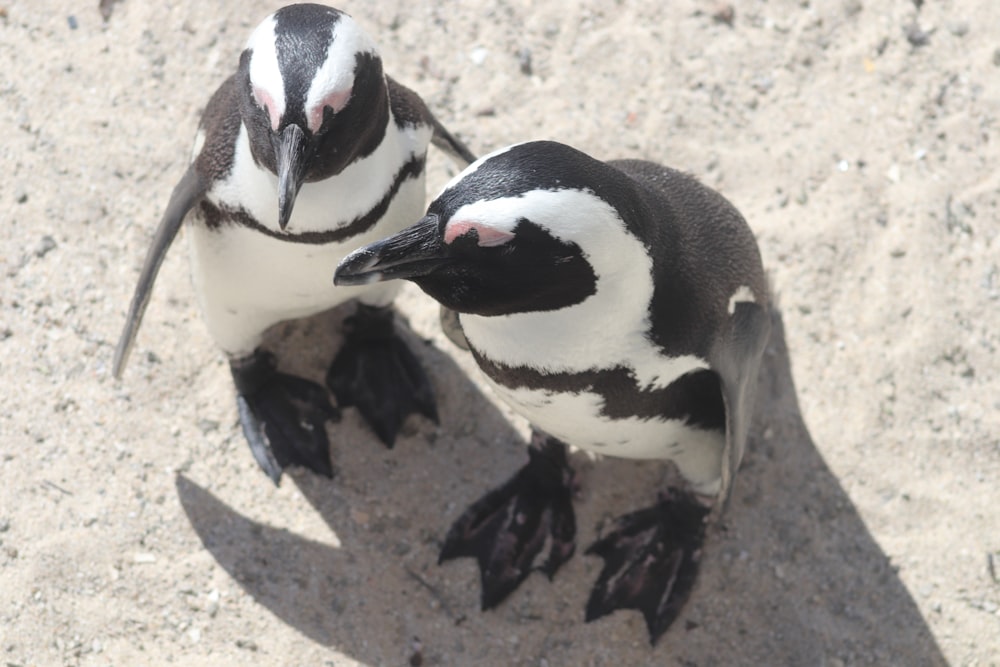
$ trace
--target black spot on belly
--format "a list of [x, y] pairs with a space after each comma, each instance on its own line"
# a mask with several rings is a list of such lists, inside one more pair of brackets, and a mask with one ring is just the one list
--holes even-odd
[[683, 375], [666, 387], [651, 389], [640, 387], [630, 369], [620, 366], [614, 368], [571, 373], [542, 374], [535, 369], [523, 366], [511, 367], [482, 357], [473, 347], [472, 351], [483, 371], [495, 381], [505, 387], [575, 394], [586, 392], [597, 394], [603, 398], [601, 415], [613, 420], [634, 417], [645, 419], [657, 418], [681, 420], [688, 426], [720, 430], [725, 430], [725, 410], [719, 377], [713, 370], [697, 369]]

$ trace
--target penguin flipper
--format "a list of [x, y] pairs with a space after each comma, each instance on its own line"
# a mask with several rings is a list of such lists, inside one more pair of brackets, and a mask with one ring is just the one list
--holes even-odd
[[588, 548], [585, 554], [601, 556], [604, 566], [592, 591], [586, 609], [586, 621], [590, 622], [619, 609], [635, 609], [641, 611], [645, 619], [651, 645], [655, 643], [678, 616], [693, 588], [697, 575], [701, 545], [704, 540], [708, 509], [688, 494], [671, 489], [662, 495], [658, 505], [628, 514], [617, 519], [615, 528]]
[[[439, 557], [439, 563], [461, 557], [472, 557], [478, 561], [481, 579], [481, 608], [486, 610], [498, 605], [537, 568], [551, 579], [560, 566], [571, 557], [575, 549], [576, 524], [572, 501], [573, 470], [568, 464], [565, 444], [537, 433], [529, 450], [529, 461], [514, 477], [470, 506], [450, 528]], [[548, 540], [551, 544], [547, 559], [540, 566], [534, 563]]]
[[329, 478], [334, 475], [330, 459], [330, 448], [325, 426], [326, 421], [340, 421], [339, 411], [330, 404], [328, 394], [322, 386], [299, 377], [277, 372], [274, 356], [259, 350], [247, 359], [231, 362], [231, 369], [238, 393], [237, 404], [242, 428], [255, 460], [276, 485], [280, 482], [282, 471], [290, 465], [300, 465]]
[[721, 486], [714, 512], [718, 515], [724, 508], [730, 495], [734, 478], [742, 460], [751, 421], [759, 367], [770, 333], [771, 323], [768, 305], [749, 302], [737, 302], [734, 307], [729, 334], [713, 351], [710, 357], [710, 366], [720, 375], [726, 412], [726, 446], [723, 454]]
[[450, 158], [463, 167], [463, 168], [476, 161], [476, 157], [467, 146], [445, 128], [434, 116], [430, 115], [429, 119], [433, 127], [432, 144], [447, 154]]
[[446, 154], [463, 168], [476, 160], [476, 156], [458, 139], [447, 130], [434, 116], [420, 97], [414, 92], [387, 76], [386, 78], [392, 112], [397, 122], [410, 123], [422, 123], [430, 125], [432, 129], [432, 143]]
[[113, 375], [117, 380], [121, 377], [133, 347], [144, 313], [149, 301], [155, 280], [168, 250], [176, 236], [187, 213], [207, 191], [207, 183], [191, 164], [174, 189], [166, 210], [154, 234], [152, 243], [147, 253], [130, 305], [125, 325], [119, 339], [115, 352], [113, 364]]
[[416, 412], [438, 424], [438, 414], [431, 385], [417, 358], [395, 332], [393, 323], [394, 313], [390, 307], [374, 307], [359, 303], [356, 313], [345, 320], [346, 330], [344, 345], [331, 365], [327, 374], [327, 384], [335, 396], [340, 407], [356, 406], [366, 421], [385, 444], [391, 448], [403, 422], [409, 414]]

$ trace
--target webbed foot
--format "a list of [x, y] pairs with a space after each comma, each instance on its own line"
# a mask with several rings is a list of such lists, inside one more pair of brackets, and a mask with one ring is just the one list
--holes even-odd
[[[574, 553], [576, 526], [572, 500], [574, 472], [568, 463], [565, 444], [553, 438], [535, 434], [528, 450], [529, 462], [512, 478], [502, 486], [492, 491], [468, 508], [450, 529], [439, 557], [439, 562], [466, 556], [476, 558], [481, 574], [481, 607], [485, 610], [500, 604], [533, 570], [538, 569], [551, 579], [557, 570]], [[547, 541], [551, 545], [546, 560], [540, 565], [534, 564]]]
[[300, 465], [328, 477], [334, 476], [329, 456], [329, 442], [325, 427], [326, 421], [340, 421], [339, 411], [331, 405], [328, 392], [321, 386], [305, 379], [277, 372], [274, 355], [258, 349], [251, 357], [229, 362], [237, 391], [237, 403], [242, 429], [255, 459], [267, 475], [278, 485], [283, 469], [291, 465]]
[[344, 345], [329, 369], [326, 380], [340, 407], [356, 406], [366, 421], [385, 444], [391, 448], [403, 422], [410, 413], [417, 412], [438, 423], [438, 415], [431, 386], [417, 358], [396, 334], [393, 325], [394, 312], [389, 308], [372, 307], [359, 303], [356, 313], [345, 320], [346, 332]]
[[586, 621], [592, 621], [618, 609], [636, 609], [642, 612], [646, 622], [651, 644], [655, 643], [677, 617], [691, 593], [697, 575], [701, 548], [705, 534], [705, 520], [710, 510], [688, 494], [670, 488], [655, 506], [630, 513], [617, 519], [615, 529], [592, 545], [586, 552], [604, 558], [604, 566], [590, 596], [586, 611]]

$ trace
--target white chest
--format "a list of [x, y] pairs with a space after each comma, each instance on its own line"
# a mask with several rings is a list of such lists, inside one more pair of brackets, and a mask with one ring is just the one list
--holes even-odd
[[[197, 210], [194, 224], [188, 226], [193, 277], [207, 325], [215, 341], [227, 352], [236, 356], [253, 350], [265, 330], [277, 322], [308, 316], [362, 295], [369, 304], [386, 305], [399, 289], [394, 283], [356, 288], [335, 287], [331, 279], [338, 262], [352, 250], [402, 229], [422, 216], [425, 199], [423, 171], [416, 177], [397, 178], [406, 163], [423, 157], [430, 137], [428, 129], [400, 134], [391, 123], [386, 139], [372, 155], [328, 180], [302, 185], [287, 229], [288, 235], [335, 231], [372, 212], [395, 187], [395, 191], [382, 216], [368, 230], [332, 243], [308, 243], [272, 236], [239, 224], [223, 223], [221, 228], [209, 229]], [[277, 176], [257, 167], [252, 158], [244, 128], [237, 142], [236, 160], [230, 177], [212, 186], [206, 198], [217, 206], [244, 211], [265, 227], [278, 233]]]

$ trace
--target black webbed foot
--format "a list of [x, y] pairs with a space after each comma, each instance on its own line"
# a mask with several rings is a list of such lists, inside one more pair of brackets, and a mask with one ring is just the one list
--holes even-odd
[[692, 496], [670, 488], [655, 506], [628, 514], [619, 518], [614, 529], [591, 546], [586, 552], [604, 558], [604, 566], [588, 601], [585, 618], [589, 622], [619, 609], [637, 609], [643, 613], [649, 633], [651, 645], [655, 643], [677, 617], [691, 592], [697, 575], [701, 548], [705, 534], [705, 519], [710, 511]]
[[300, 465], [327, 477], [334, 476], [329, 457], [329, 443], [325, 427], [326, 421], [339, 421], [339, 411], [331, 405], [328, 392], [320, 385], [298, 377], [277, 372], [275, 357], [267, 352], [258, 349], [251, 357], [229, 363], [237, 390], [237, 403], [242, 429], [256, 461], [275, 484], [279, 483], [283, 469], [291, 465]]
[[340, 407], [356, 406], [366, 421], [385, 444], [391, 448], [403, 422], [410, 413], [417, 412], [437, 423], [438, 417], [433, 393], [429, 382], [416, 357], [396, 334], [393, 325], [394, 312], [389, 308], [380, 308], [359, 304], [356, 313], [345, 320], [346, 332], [344, 345], [328, 371], [326, 380]]
[[[535, 434], [528, 450], [529, 462], [512, 478], [502, 486], [492, 491], [468, 508], [450, 529], [439, 557], [439, 562], [465, 556], [477, 558], [481, 576], [481, 605], [484, 610], [494, 607], [505, 599], [536, 568], [551, 579], [557, 570], [574, 553], [576, 525], [572, 501], [574, 471], [568, 464], [566, 446], [558, 440]], [[546, 562], [536, 566], [535, 561], [548, 540], [551, 544]]]

